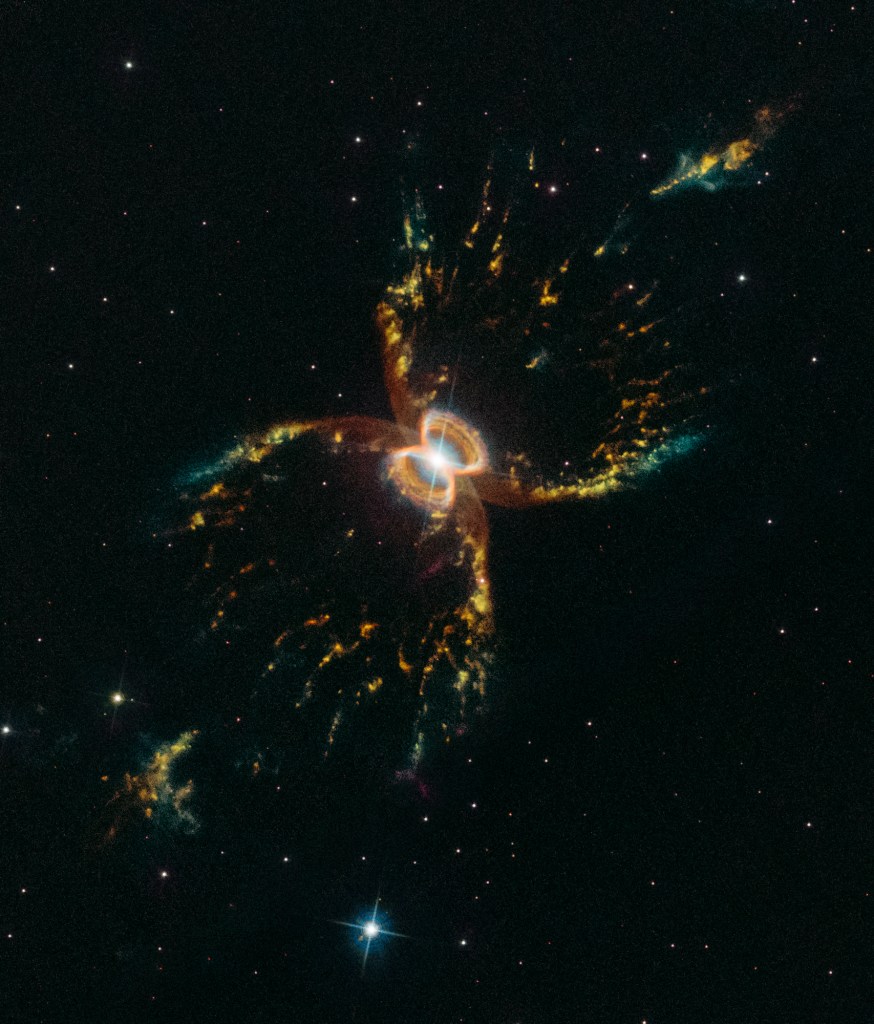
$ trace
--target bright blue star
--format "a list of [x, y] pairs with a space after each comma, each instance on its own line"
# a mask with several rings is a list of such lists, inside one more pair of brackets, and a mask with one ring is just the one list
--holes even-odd
[[364, 919], [356, 922], [334, 921], [334, 923], [358, 932], [358, 942], [363, 943], [364, 948], [362, 963], [362, 973], [363, 975], [371, 948], [374, 942], [381, 940], [383, 936], [406, 938], [403, 934], [388, 929], [383, 915], [378, 915], [378, 909], [380, 900], [378, 896], [370, 914]]

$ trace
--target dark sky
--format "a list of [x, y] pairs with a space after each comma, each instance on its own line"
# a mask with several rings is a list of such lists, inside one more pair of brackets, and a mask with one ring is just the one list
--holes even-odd
[[[44, 4], [19, 1], [0, 10], [0, 518], [3, 565], [0, 695], [0, 969], [4, 1019], [515, 1024], [738, 1024], [872, 1020], [871, 578], [870, 537], [872, 202], [872, 27], [865, 3], [743, 2], [476, 4]], [[631, 490], [593, 503], [489, 512], [496, 655], [486, 709], [457, 743], [425, 757], [412, 782], [378, 753], [391, 727], [371, 720], [345, 756], [317, 764], [275, 738], [256, 779], [243, 763], [268, 733], [271, 711], [255, 704], [245, 658], [215, 677], [195, 639], [203, 627], [183, 564], [165, 543], [180, 479], [249, 433], [292, 418], [357, 414], [390, 418], [373, 323], [374, 308], [397, 270], [403, 195], [418, 188], [448, 252], [471, 223], [490, 158], [534, 148], [558, 194], [529, 218], [531, 234], [559, 260], [569, 245], [606, 238], [625, 202], [640, 210], [683, 152], [699, 155], [745, 136], [761, 106], [785, 111], [775, 134], [725, 188], [660, 201], [629, 260], [658, 281], [708, 397], [708, 445]], [[94, 847], [112, 790], [184, 728], [199, 728], [193, 831], [138, 818], [113, 845]], [[383, 928], [364, 963], [360, 927], [378, 898]]]

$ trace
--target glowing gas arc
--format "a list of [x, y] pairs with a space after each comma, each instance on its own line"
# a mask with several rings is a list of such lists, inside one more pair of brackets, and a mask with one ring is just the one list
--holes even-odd
[[453, 506], [457, 491], [456, 478], [473, 477], [488, 470], [488, 457], [484, 442], [476, 430], [453, 413], [429, 408], [421, 418], [419, 428], [419, 443], [393, 452], [390, 457], [389, 475], [404, 496], [421, 507], [432, 509], [447, 509]]

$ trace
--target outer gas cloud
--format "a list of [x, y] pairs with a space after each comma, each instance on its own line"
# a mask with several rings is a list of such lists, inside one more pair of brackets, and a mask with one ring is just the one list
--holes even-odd
[[[270, 741], [239, 756], [256, 774], [283, 757], [283, 746], [327, 754], [369, 736], [378, 737], [376, 761], [388, 771], [414, 768], [430, 744], [447, 743], [467, 729], [486, 698], [495, 632], [484, 503], [516, 508], [595, 498], [621, 491], [702, 442], [698, 413], [705, 386], [693, 377], [656, 283], [607, 277], [603, 256], [623, 255], [622, 247], [603, 246], [594, 252], [604, 284], [601, 302], [580, 299], [580, 284], [593, 260], [565, 256], [546, 268], [528, 250], [518, 199], [501, 199], [489, 173], [476, 214], [456, 252], [440, 255], [418, 194], [405, 213], [400, 275], [387, 287], [375, 313], [386, 392], [395, 421], [353, 415], [282, 423], [238, 443], [212, 465], [190, 475], [181, 495], [184, 523], [175, 532], [194, 565], [187, 592], [205, 613], [199, 644], [213, 659], [208, 670], [210, 699], [257, 707]], [[114, 803], [152, 808], [158, 788], [129, 777]], [[532, 155], [524, 187], [539, 189]], [[191, 790], [176, 791], [180, 808]]]

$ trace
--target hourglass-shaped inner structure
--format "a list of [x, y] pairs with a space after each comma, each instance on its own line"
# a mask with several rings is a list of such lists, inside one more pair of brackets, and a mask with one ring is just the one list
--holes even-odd
[[487, 470], [487, 453], [483, 442], [477, 431], [451, 413], [429, 410], [422, 418], [420, 424], [420, 443], [392, 453], [389, 473], [400, 491], [417, 505], [433, 509], [447, 509], [454, 504], [457, 489], [456, 478], [474, 476]]

